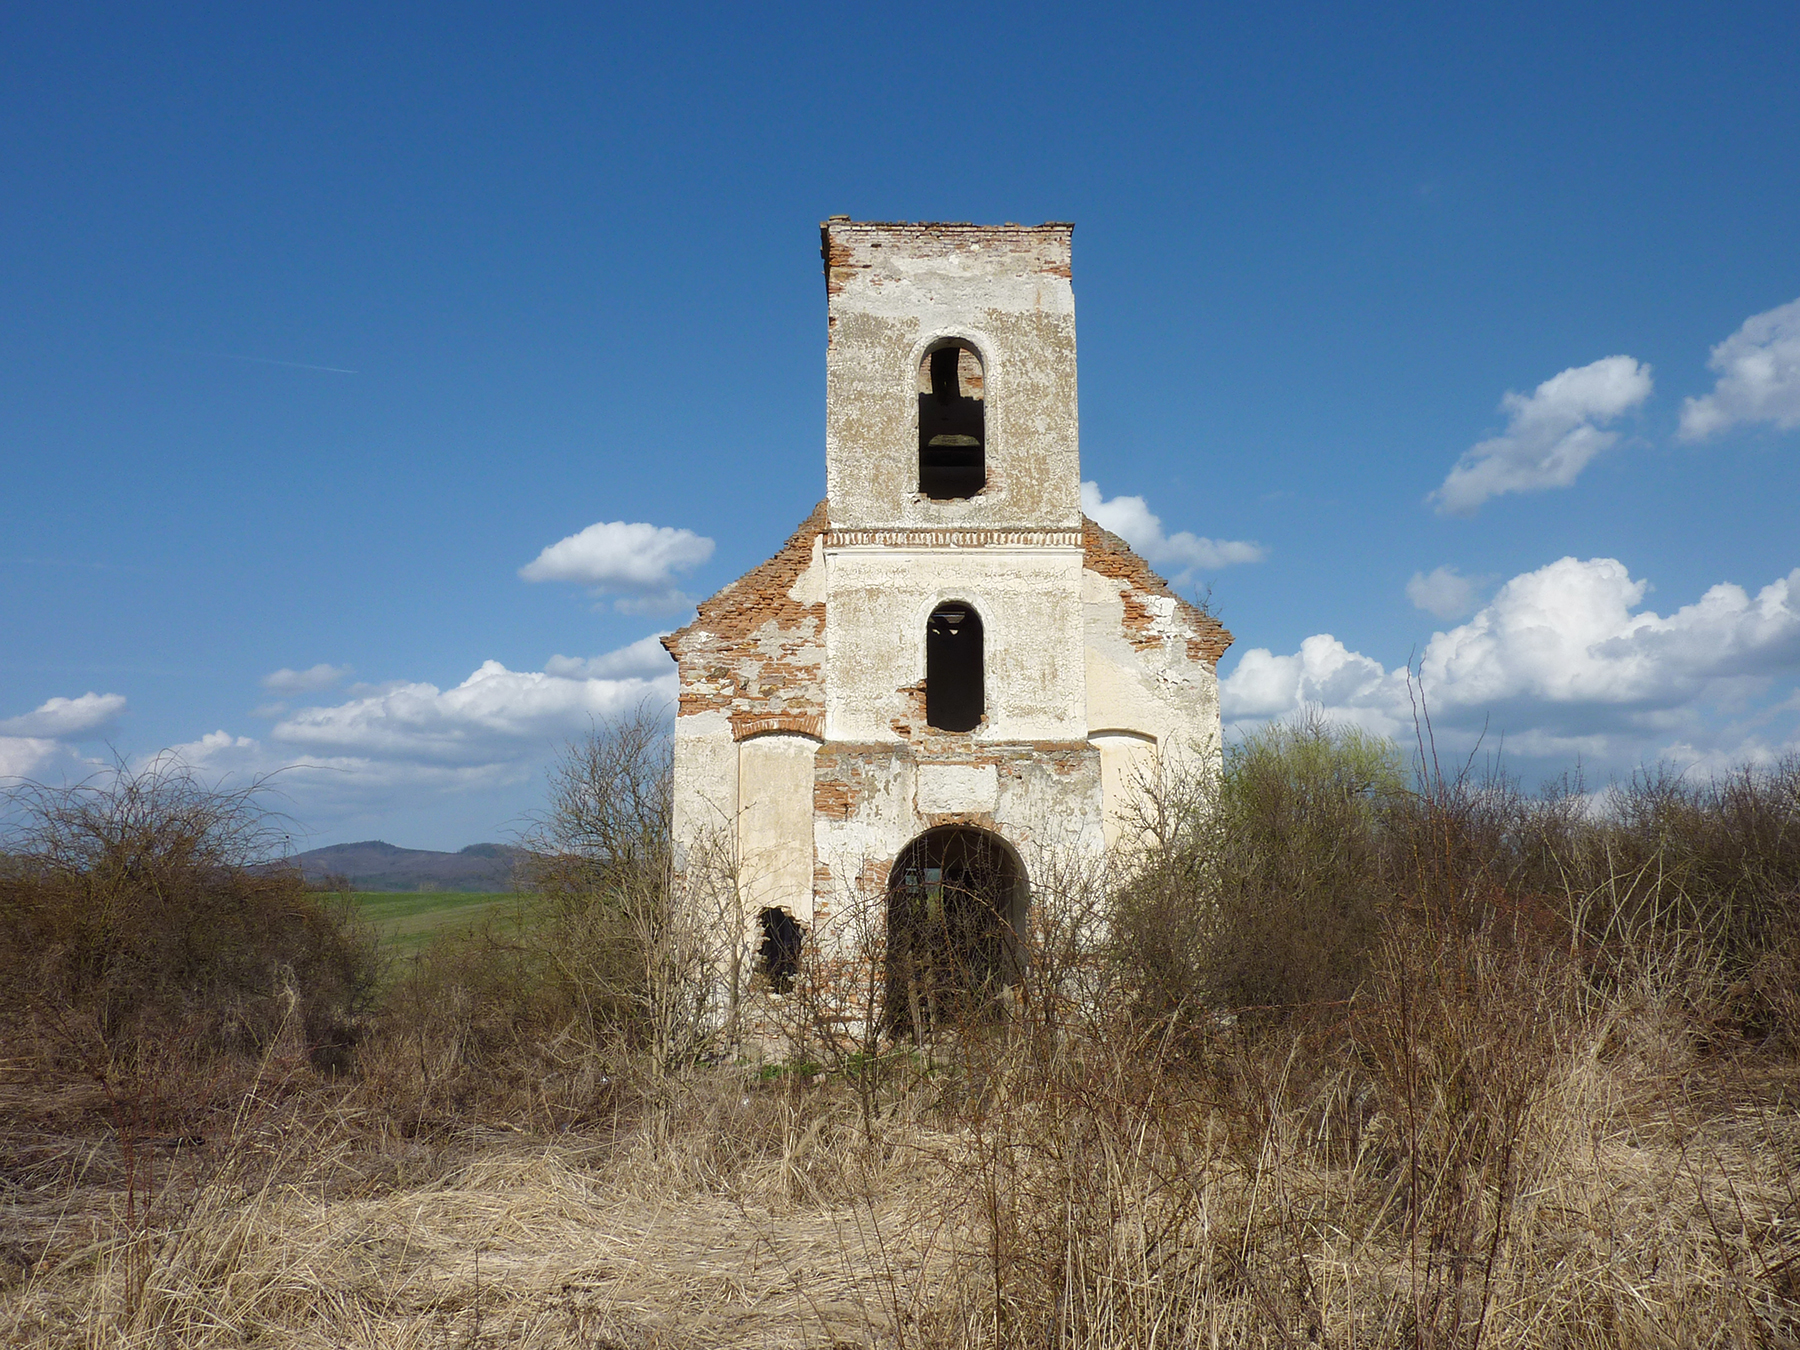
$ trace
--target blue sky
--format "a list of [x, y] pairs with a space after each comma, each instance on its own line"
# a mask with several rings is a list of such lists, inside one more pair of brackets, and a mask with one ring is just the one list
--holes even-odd
[[1238, 639], [1223, 663], [1226, 718], [1238, 731], [1307, 703], [1378, 729], [1405, 729], [1403, 665], [1421, 662], [1447, 742], [1500, 744], [1528, 782], [1581, 761], [1595, 780], [1662, 757], [1704, 769], [1800, 745], [1800, 18], [1791, 3], [1712, 6], [804, 7], [24, 7], [0, 17], [0, 502], [0, 771], [56, 780], [114, 752], [136, 760], [173, 746], [211, 777], [313, 763], [280, 777], [298, 846], [377, 836], [430, 848], [507, 836], [542, 799], [541, 765], [591, 718], [667, 687], [648, 635], [774, 550], [823, 493], [823, 295], [815, 230], [822, 217], [1074, 222], [1084, 467], [1106, 520], [1217, 608]]

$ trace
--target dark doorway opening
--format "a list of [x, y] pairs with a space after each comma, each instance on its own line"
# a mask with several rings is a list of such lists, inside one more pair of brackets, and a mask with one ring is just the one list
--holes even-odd
[[986, 487], [984, 382], [980, 360], [971, 348], [953, 344], [930, 351], [922, 364], [919, 396], [920, 492], [933, 500], [953, 500], [974, 496]]
[[887, 921], [886, 1018], [891, 1033], [920, 1035], [935, 1027], [992, 1016], [1001, 990], [1016, 979], [1019, 931], [1027, 904], [1025, 874], [1013, 849], [995, 835], [973, 827], [947, 826], [928, 831], [909, 844], [889, 874]]
[[934, 729], [956, 732], [972, 731], [980, 724], [985, 710], [983, 624], [972, 606], [958, 602], [940, 604], [928, 618], [926, 641], [926, 722]]
[[783, 994], [790, 992], [800, 972], [800, 962], [804, 940], [804, 931], [793, 917], [783, 909], [765, 908], [758, 914], [762, 940], [758, 950], [757, 971], [764, 976], [773, 992]]

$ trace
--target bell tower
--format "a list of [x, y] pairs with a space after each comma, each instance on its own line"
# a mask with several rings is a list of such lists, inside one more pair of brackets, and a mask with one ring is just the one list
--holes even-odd
[[827, 483], [832, 525], [838, 529], [1009, 530], [1080, 530], [1076, 351], [1071, 266], [1071, 225], [864, 224], [835, 216], [821, 227], [827, 292]]
[[1086, 747], [1075, 327], [1071, 278], [1071, 226], [862, 223], [834, 217], [822, 226], [827, 296], [827, 465], [825, 741], [903, 744], [915, 766], [966, 759], [972, 746], [1056, 741]]

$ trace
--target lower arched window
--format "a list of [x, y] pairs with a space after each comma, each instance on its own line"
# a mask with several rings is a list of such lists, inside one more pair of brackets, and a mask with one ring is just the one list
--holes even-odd
[[979, 615], [966, 603], [952, 602], [939, 605], [929, 617], [926, 638], [926, 720], [930, 727], [941, 731], [964, 732], [977, 728], [985, 711], [983, 628]]

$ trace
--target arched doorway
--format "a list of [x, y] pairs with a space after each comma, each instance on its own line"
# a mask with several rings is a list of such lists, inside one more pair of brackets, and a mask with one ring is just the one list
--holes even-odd
[[945, 826], [926, 831], [907, 846], [891, 870], [887, 892], [887, 1022], [891, 1032], [918, 1035], [935, 1027], [990, 1015], [1001, 990], [1016, 979], [1028, 893], [1026, 875], [1016, 852], [996, 834], [970, 826]]

